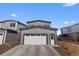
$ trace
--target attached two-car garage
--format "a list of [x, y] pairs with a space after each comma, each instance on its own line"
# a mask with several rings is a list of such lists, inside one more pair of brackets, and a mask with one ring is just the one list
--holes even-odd
[[32, 45], [36, 44], [38, 45], [42, 44], [46, 45], [46, 35], [37, 35], [31, 34], [33, 35], [24, 35], [24, 44], [34, 44]]
[[56, 42], [55, 38], [56, 36], [55, 32], [56, 34], [55, 30], [50, 29], [36, 28], [31, 28], [33, 29], [29, 28], [30, 29], [26, 28], [24, 29], [22, 29], [21, 34], [21, 44], [28, 45], [55, 45], [56, 44], [55, 40]]

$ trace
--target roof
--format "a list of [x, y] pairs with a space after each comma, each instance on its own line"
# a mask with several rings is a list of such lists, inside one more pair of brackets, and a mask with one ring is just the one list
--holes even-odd
[[0, 21], [0, 23], [3, 23], [3, 21]]
[[36, 20], [32, 21], [27, 21], [27, 23], [38, 22], [40, 22], [51, 23], [50, 21], [40, 20]]
[[7, 29], [0, 28], [0, 30], [5, 30]]
[[79, 23], [75, 23], [77, 24], [73, 24], [73, 25], [61, 28], [61, 29], [71, 27], [78, 25], [79, 25]]
[[10, 21], [17, 22], [19, 23], [17, 24], [22, 24], [20, 25], [26, 26], [26, 25], [18, 21], [14, 20], [3, 20], [5, 21], [0, 21], [2, 23]]
[[45, 27], [25, 27], [27, 28], [23, 28], [19, 30], [26, 30], [30, 29], [39, 28], [51, 30], [53, 30], [57, 31], [59, 29], [55, 28]]
[[17, 33], [17, 30], [8, 29], [0, 28], [0, 30], [5, 30], [16, 31]]

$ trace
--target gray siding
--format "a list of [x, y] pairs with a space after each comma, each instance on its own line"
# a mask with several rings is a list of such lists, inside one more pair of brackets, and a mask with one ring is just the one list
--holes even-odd
[[72, 33], [79, 32], [79, 24], [71, 27], [72, 31]]
[[6, 41], [4, 42], [9, 43], [10, 43], [18, 41], [20, 41], [20, 34], [16, 33], [18, 34], [14, 33], [7, 33], [6, 37]]
[[50, 26], [50, 24], [49, 23], [39, 22], [35, 22], [31, 23], [28, 23], [27, 27], [28, 26]]
[[0, 23], [0, 28], [4, 27], [3, 26], [3, 23]]
[[36, 28], [35, 29], [23, 30], [22, 33], [26, 33], [35, 34], [55, 34], [55, 31], [51, 30], [44, 29]]
[[61, 29], [61, 33], [63, 34], [74, 33], [79, 32], [79, 24], [76, 25], [67, 27]]
[[5, 32], [5, 30], [1, 30], [0, 28], [0, 34], [4, 34]]
[[69, 28], [62, 28], [61, 31], [62, 34], [65, 34], [72, 33], [72, 30]]
[[25, 28], [27, 27], [20, 24], [18, 24], [17, 27], [18, 29]]

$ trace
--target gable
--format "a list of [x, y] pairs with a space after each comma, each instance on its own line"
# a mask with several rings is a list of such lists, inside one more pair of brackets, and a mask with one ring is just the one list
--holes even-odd
[[43, 29], [39, 28], [35, 28], [33, 29], [27, 29], [22, 31], [22, 33], [26, 33], [33, 34], [55, 34], [57, 32], [53, 30]]

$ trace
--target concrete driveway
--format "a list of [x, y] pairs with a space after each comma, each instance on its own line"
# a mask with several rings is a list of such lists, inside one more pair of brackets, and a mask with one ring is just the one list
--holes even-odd
[[2, 56], [60, 56], [60, 55], [52, 46], [44, 45], [19, 45], [6, 52], [1, 55]]

